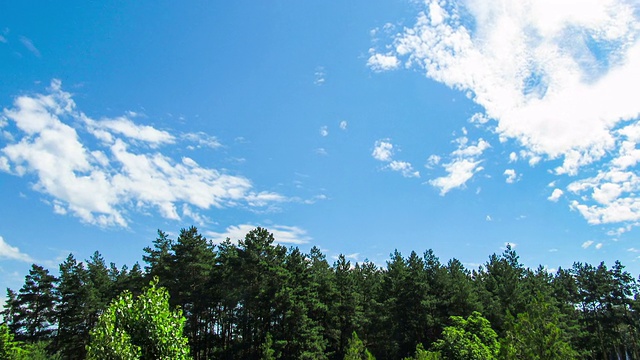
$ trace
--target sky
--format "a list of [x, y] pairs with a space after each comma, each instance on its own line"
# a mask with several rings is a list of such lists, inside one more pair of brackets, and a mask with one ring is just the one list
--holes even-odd
[[640, 80], [640, 5], [635, 1], [607, 0], [485, 0], [289, 1], [285, 0], [216, 2], [176, 1], [53, 2], [27, 1], [3, 3], [0, 18], [0, 288], [20, 289], [32, 263], [41, 264], [55, 272], [68, 253], [85, 260], [96, 250], [119, 267], [141, 261], [144, 247], [151, 245], [159, 228], [175, 239], [180, 229], [195, 225], [210, 241], [238, 240], [257, 225], [271, 230], [282, 246], [319, 247], [332, 262], [340, 253], [355, 263], [370, 260], [383, 267], [395, 249], [406, 255], [432, 249], [444, 264], [454, 257], [473, 270], [510, 244], [527, 267], [566, 268], [577, 262], [612, 264], [619, 259], [635, 277], [640, 274], [640, 173], [640, 134], [638, 84]]

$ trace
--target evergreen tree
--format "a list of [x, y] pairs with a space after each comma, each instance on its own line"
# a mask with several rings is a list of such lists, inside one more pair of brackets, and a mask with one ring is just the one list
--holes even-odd
[[66, 359], [85, 359], [85, 348], [88, 343], [90, 327], [88, 320], [93, 314], [88, 313], [90, 308], [89, 304], [91, 297], [89, 279], [89, 274], [82, 263], [78, 263], [72, 254], [70, 254], [60, 266], [60, 275], [59, 284], [57, 289], [58, 297], [58, 305], [56, 310], [58, 327], [56, 338], [56, 347]]
[[25, 278], [25, 283], [19, 291], [18, 296], [10, 296], [7, 305], [11, 308], [6, 312], [10, 315], [8, 324], [10, 328], [15, 334], [17, 340], [33, 343], [42, 340], [48, 340], [53, 331], [53, 326], [55, 323], [55, 307], [57, 299], [55, 293], [55, 283], [57, 280], [54, 276], [50, 275], [48, 270], [39, 265], [33, 264], [28, 274]]

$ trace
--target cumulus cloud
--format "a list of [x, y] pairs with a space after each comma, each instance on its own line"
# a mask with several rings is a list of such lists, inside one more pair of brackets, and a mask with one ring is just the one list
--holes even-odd
[[347, 130], [348, 124], [348, 122], [344, 120], [339, 123], [339, 126], [342, 131], [343, 130]]
[[420, 173], [414, 169], [411, 163], [404, 161], [393, 160], [394, 152], [394, 145], [387, 139], [383, 140], [379, 140], [375, 142], [374, 149], [371, 156], [376, 160], [388, 163], [385, 168], [393, 171], [400, 172], [403, 176], [408, 178], [413, 177], [420, 177]]
[[447, 175], [429, 181], [430, 184], [440, 190], [440, 194], [444, 196], [448, 192], [453, 189], [462, 187], [478, 172], [484, 170], [481, 165], [482, 160], [479, 159], [483, 152], [490, 147], [489, 143], [480, 138], [476, 143], [470, 143], [467, 137], [465, 136], [455, 139], [459, 147], [450, 154], [451, 161], [442, 165]]
[[12, 108], [4, 109], [4, 115], [15, 127], [16, 139], [0, 150], [0, 164], [5, 163], [0, 169], [18, 176], [34, 177], [34, 189], [50, 197], [56, 214], [72, 214], [87, 223], [105, 226], [128, 226], [127, 212], [154, 208], [165, 218], [179, 220], [178, 209], [184, 204], [188, 205], [189, 213], [182, 214], [195, 219], [197, 215], [194, 209], [202, 210], [235, 206], [260, 207], [287, 200], [284, 196], [275, 193], [255, 191], [250, 180], [244, 177], [226, 174], [218, 170], [201, 166], [194, 160], [188, 157], [176, 160], [157, 150], [160, 146], [179, 141], [168, 132], [145, 125], [136, 124], [128, 118], [94, 120], [78, 110], [70, 94], [62, 90], [60, 81], [53, 80], [48, 94], [27, 95], [16, 98]]
[[[603, 188], [611, 166], [615, 171], [636, 166], [640, 157], [636, 139], [640, 106], [633, 89], [640, 80], [640, 18], [637, 3], [626, 0], [612, 0], [560, 3], [547, 0], [530, 0], [511, 2], [496, 0], [480, 1], [424, 0], [424, 10], [419, 13], [414, 24], [395, 34], [390, 42], [380, 51], [373, 50], [368, 61], [369, 66], [376, 71], [406, 67], [420, 69], [428, 77], [464, 92], [474, 101], [483, 107], [486, 118], [496, 120], [494, 130], [504, 142], [510, 139], [523, 148], [522, 154], [532, 166], [543, 160], [557, 160], [562, 163], [554, 170], [557, 175], [579, 176], [587, 164], [599, 167], [604, 173], [585, 181], [589, 183], [581, 188], [595, 196], [596, 187], [600, 193], [585, 203], [579, 193], [573, 206], [591, 223], [637, 221], [640, 216], [640, 202], [631, 188], [638, 184], [611, 183], [623, 189]], [[608, 154], [616, 154], [609, 162]]]
[[399, 59], [395, 55], [387, 54], [373, 53], [368, 60], [367, 65], [376, 71], [382, 71], [395, 69], [399, 67], [400, 63]]
[[505, 177], [506, 175], [506, 183], [512, 184], [513, 183], [517, 181], [518, 177], [516, 171], [513, 169], [506, 169], [503, 174]]
[[320, 135], [324, 137], [328, 136], [329, 134], [328, 127], [326, 126], [322, 126], [320, 129]]
[[372, 156], [377, 160], [386, 162], [391, 161], [393, 154], [393, 144], [386, 140], [379, 140], [375, 142], [373, 153], [372, 151]]
[[5, 242], [2, 236], [0, 236], [0, 258], [5, 259], [16, 260], [25, 262], [30, 263], [34, 262], [33, 258], [26, 254], [20, 251], [18, 247], [12, 246]]
[[555, 188], [552, 193], [548, 198], [548, 200], [553, 202], [557, 202], [559, 199], [564, 193], [561, 189]]
[[[265, 228], [274, 235], [275, 241], [280, 244], [301, 244], [308, 243], [311, 239], [307, 234], [305, 230], [294, 226], [272, 225]], [[213, 243], [220, 243], [228, 239], [234, 242], [238, 240], [244, 239], [245, 235], [256, 228], [256, 225], [246, 224], [228, 226], [223, 232], [212, 232], [214, 231], [205, 232], [205, 234]]]

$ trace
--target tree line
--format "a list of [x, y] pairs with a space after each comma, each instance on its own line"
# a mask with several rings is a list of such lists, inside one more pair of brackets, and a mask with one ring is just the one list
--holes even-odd
[[229, 240], [214, 245], [193, 227], [182, 229], [175, 240], [160, 230], [151, 246], [143, 248], [142, 265], [136, 263], [131, 267], [108, 264], [98, 251], [85, 261], [78, 261], [71, 253], [59, 267], [59, 274], [54, 276], [44, 267], [34, 264], [19, 291], [7, 289], [0, 340], [7, 337], [59, 359], [85, 359], [96, 328], [124, 292], [131, 298], [144, 295], [149, 284], [165, 289], [170, 307], [181, 310], [184, 317], [183, 330], [192, 359], [610, 359], [640, 359], [640, 300], [637, 281], [618, 260], [611, 266], [574, 263], [572, 267], [551, 273], [542, 267], [531, 269], [520, 263], [517, 253], [509, 246], [502, 254], [492, 254], [480, 268], [469, 270], [456, 258], [443, 264], [432, 250], [404, 256], [396, 250], [383, 267], [368, 261], [353, 263], [341, 255], [332, 264], [316, 246], [306, 253], [279, 245], [266, 229], [256, 228], [236, 243]]

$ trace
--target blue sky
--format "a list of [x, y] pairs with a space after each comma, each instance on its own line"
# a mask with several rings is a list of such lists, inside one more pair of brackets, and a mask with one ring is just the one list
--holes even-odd
[[83, 260], [97, 250], [119, 266], [141, 260], [142, 248], [151, 244], [158, 228], [172, 234], [193, 224], [211, 240], [237, 239], [257, 225], [272, 230], [281, 244], [307, 249], [316, 244], [331, 258], [343, 253], [356, 262], [368, 259], [383, 265], [395, 248], [404, 253], [432, 248], [443, 262], [454, 257], [473, 269], [511, 242], [527, 266], [568, 267], [575, 261], [595, 263], [620, 259], [635, 276], [639, 273], [640, 178], [637, 173], [640, 156], [640, 103], [635, 89], [640, 81], [640, 9], [633, 1], [393, 1], [297, 2], [293, 1], [48, 3], [25, 1], [3, 5], [0, 26], [0, 287], [19, 288], [32, 261], [54, 269], [70, 253]]

